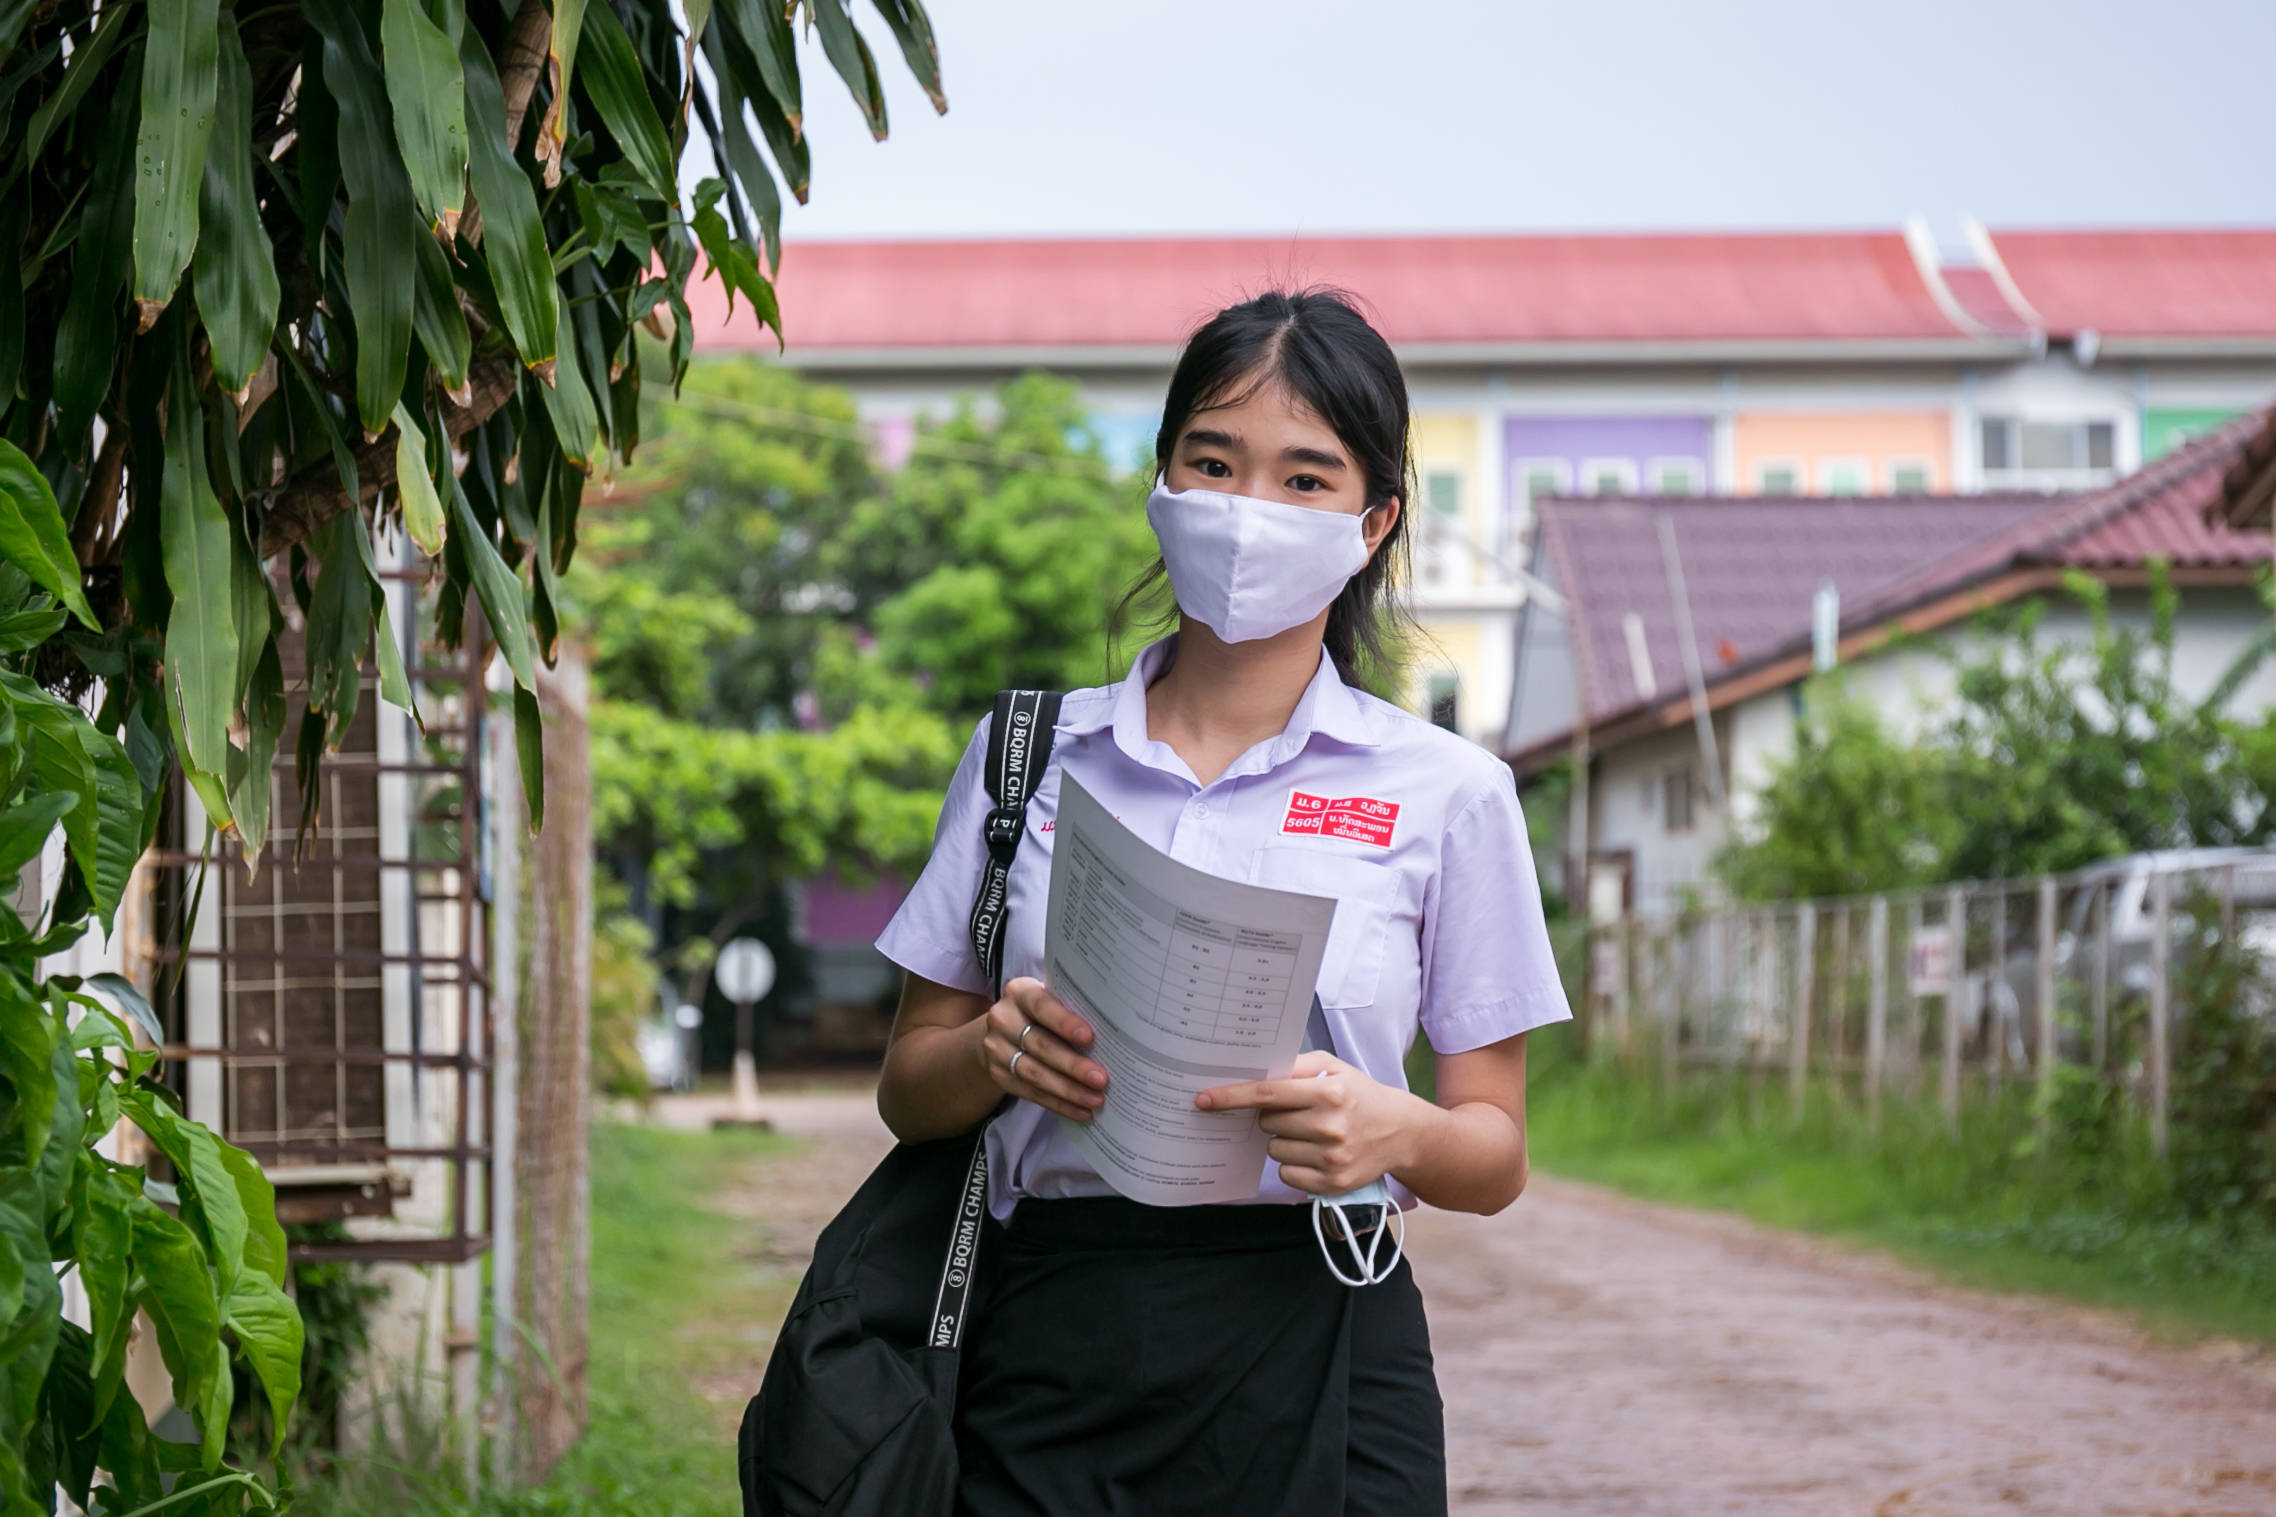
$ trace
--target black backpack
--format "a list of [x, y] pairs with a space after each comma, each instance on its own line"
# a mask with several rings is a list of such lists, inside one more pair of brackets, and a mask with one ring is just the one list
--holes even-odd
[[[744, 1517], [946, 1517], [954, 1511], [958, 1461], [952, 1427], [960, 1343], [985, 1229], [987, 1172], [983, 1123], [970, 1134], [894, 1147], [818, 1237], [813, 1258], [776, 1340], [759, 1392], [749, 1402], [737, 1440]], [[999, 987], [1009, 868], [1023, 832], [1025, 808], [1048, 764], [1060, 695], [1011, 689], [996, 697], [985, 776], [994, 805], [983, 823], [989, 856], [969, 924], [973, 946], [988, 980]]]

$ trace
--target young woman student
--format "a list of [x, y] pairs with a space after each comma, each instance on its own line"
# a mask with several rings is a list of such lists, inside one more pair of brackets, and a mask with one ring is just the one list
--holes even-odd
[[[878, 1093], [884, 1120], [907, 1141], [966, 1133], [1014, 1096], [986, 1134], [993, 1233], [963, 1351], [956, 1419], [963, 1510], [974, 1517], [1196, 1514], [1424, 1514], [1446, 1510], [1443, 1425], [1421, 1298], [1403, 1260], [1376, 1284], [1346, 1285], [1307, 1203], [1384, 1181], [1394, 1202], [1494, 1214], [1525, 1186], [1525, 1034], [1566, 1017], [1511, 771], [1490, 753], [1354, 687], [1357, 667], [1385, 654], [1410, 490], [1407, 389], [1389, 344], [1335, 292], [1271, 293], [1225, 309], [1192, 336], [1170, 380], [1147, 510], [1178, 611], [1176, 631], [1147, 647], [1120, 684], [1067, 692], [1010, 879], [1001, 998], [973, 958], [966, 921], [983, 866], [985, 720], [950, 783], [930, 861], [878, 946], [908, 973]], [[1221, 1086], [1195, 1098], [1207, 1110], [1255, 1110], [1270, 1145], [1254, 1203], [1155, 1208], [1119, 1197], [1080, 1157], [1061, 1124], [1087, 1122], [1105, 1101], [1110, 1072], [1085, 1054], [1093, 1031], [1039, 981], [1059, 775], [1072, 774], [1134, 833], [1179, 860], [1224, 877], [1337, 898], [1318, 994], [1335, 1050], [1305, 1052], [1290, 1079]], [[1402, 1061], [1419, 1029], [1436, 1053], [1436, 1104], [1406, 1090]]]

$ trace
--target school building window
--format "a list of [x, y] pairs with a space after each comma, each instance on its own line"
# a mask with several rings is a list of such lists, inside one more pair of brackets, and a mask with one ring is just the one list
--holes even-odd
[[2102, 420], [2045, 421], [1986, 415], [1980, 423], [1980, 462], [1986, 483], [2062, 483], [2109, 476], [2115, 469], [2115, 422]]
[[1433, 513], [1445, 518], [1459, 518], [1462, 506], [1462, 475], [1456, 470], [1431, 470], [1425, 476], [1425, 498], [1427, 506]]
[[1867, 493], [1869, 486], [1869, 471], [1864, 459], [1838, 459], [1821, 462], [1818, 469], [1820, 493], [1829, 496], [1858, 496]]
[[1765, 461], [1755, 466], [1755, 486], [1758, 494], [1791, 496], [1800, 494], [1802, 487], [1800, 465], [1790, 461]]
[[1635, 493], [1638, 481], [1638, 470], [1632, 459], [1592, 459], [1583, 464], [1581, 477], [1583, 491], [1591, 496], [1630, 495]]
[[1890, 493], [1904, 495], [1927, 494], [1933, 489], [1933, 476], [1930, 464], [1917, 460], [1896, 460], [1888, 465], [1887, 486]]
[[1435, 584], [1445, 581], [1458, 569], [1462, 555], [1462, 473], [1453, 470], [1435, 469], [1424, 473], [1422, 495], [1425, 511], [1420, 523], [1422, 540], [1421, 564], [1424, 581]]
[[1665, 496], [1688, 496], [1700, 493], [1704, 476], [1704, 469], [1698, 460], [1685, 458], [1652, 459], [1649, 469], [1649, 480], [1652, 493]]
[[1690, 767], [1672, 768], [1664, 774], [1662, 787], [1663, 797], [1662, 811], [1664, 830], [1670, 834], [1688, 832], [1694, 825], [1693, 802], [1693, 776]]

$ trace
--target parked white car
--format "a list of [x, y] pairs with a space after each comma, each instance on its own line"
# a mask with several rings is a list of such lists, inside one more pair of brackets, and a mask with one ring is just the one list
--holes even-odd
[[[2064, 983], [2086, 986], [2097, 972], [2105, 973], [2109, 1004], [2147, 993], [2153, 978], [2154, 879], [2169, 878], [2174, 919], [2169, 949], [2179, 952], [2189, 896], [2200, 887], [2228, 900], [2238, 938], [2266, 962], [2276, 966], [2276, 850], [2227, 847], [2146, 852], [2104, 860], [2066, 876], [2058, 894], [2055, 957], [2058, 1002], [2065, 996]], [[1972, 975], [1974, 1012], [1969, 1041], [2004, 1048], [2010, 1065], [2028, 1065], [2038, 998], [2038, 924], [2031, 903], [2011, 898], [2005, 926], [2002, 963]], [[2073, 1026], [2059, 1033], [2058, 1051], [2066, 1058], [2084, 1057], [2081, 1032]]]

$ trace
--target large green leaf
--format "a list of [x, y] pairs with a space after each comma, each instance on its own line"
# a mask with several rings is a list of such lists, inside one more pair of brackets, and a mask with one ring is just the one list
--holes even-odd
[[216, 103], [218, 48], [217, 0], [166, 0], [150, 7], [141, 88], [141, 115], [135, 150], [134, 294], [146, 332], [174, 293], [199, 237], [199, 192]]
[[221, 1161], [235, 1182], [248, 1226], [244, 1255], [245, 1266], [280, 1287], [285, 1281], [288, 1267], [287, 1240], [276, 1216], [274, 1187], [255, 1159], [239, 1148], [224, 1142], [220, 1147]]
[[14, 1323], [18, 1313], [25, 1308], [24, 1291], [26, 1261], [19, 1256], [13, 1243], [4, 1231], [0, 1231], [0, 1331], [4, 1331]]
[[200, 1210], [208, 1228], [208, 1247], [224, 1293], [230, 1291], [245, 1265], [249, 1222], [235, 1177], [223, 1161], [221, 1142], [207, 1127], [185, 1118], [177, 1118], [175, 1126], [189, 1155], [188, 1169], [179, 1177], [194, 1186]]
[[[588, 8], [578, 57], [582, 65], [578, 77], [628, 160], [656, 197], [668, 204], [678, 204], [675, 164], [668, 136], [648, 91], [640, 61], [612, 8], [606, 3]], [[825, 8], [832, 0], [819, 0]]]
[[9, 693], [15, 698], [17, 718], [29, 735], [28, 768], [44, 792], [72, 799], [62, 818], [68, 849], [83, 878], [91, 883], [97, 871], [101, 823], [101, 796], [95, 767], [80, 734], [90, 727], [83, 713], [57, 700], [26, 700], [11, 679]]
[[71, 290], [56, 329], [53, 382], [59, 436], [75, 443], [85, 432], [118, 370], [117, 302], [131, 270], [135, 205], [135, 114], [142, 53], [139, 45], [130, 48], [102, 129], [94, 177], [79, 219]]
[[461, 405], [466, 403], [467, 370], [471, 354], [470, 334], [447, 255], [433, 237], [420, 232], [411, 238], [418, 262], [413, 318], [415, 331], [443, 385]]
[[738, 289], [746, 296], [762, 324], [777, 331], [779, 344], [782, 336], [779, 309], [771, 282], [760, 272], [751, 249], [733, 239], [725, 222], [714, 206], [726, 187], [719, 179], [707, 179], [698, 187], [693, 225], [713, 271], [727, 288], [729, 310]]
[[0, 1072], [6, 1075], [14, 1090], [16, 1120], [20, 1128], [26, 1162], [37, 1164], [51, 1131], [57, 1088], [51, 1063], [58, 1029], [46, 1004], [24, 992], [11, 975], [5, 993], [0, 993]]
[[[774, 177], [750, 136], [741, 101], [730, 91], [724, 91], [721, 106], [720, 139], [726, 166], [756, 216], [769, 270], [779, 268], [781, 201]], [[716, 79], [723, 75], [726, 44], [719, 40], [717, 29], [707, 29], [702, 42]]]
[[533, 188], [513, 156], [506, 135], [504, 102], [495, 68], [475, 28], [468, 27], [460, 40], [470, 134], [470, 174], [483, 214], [483, 251], [507, 329], [525, 367], [539, 368], [554, 357], [558, 324], [553, 270]]
[[140, 989], [122, 975], [106, 972], [89, 977], [86, 983], [89, 988], [102, 991], [122, 1014], [133, 1020], [154, 1048], [165, 1043], [164, 1032], [154, 1011]]
[[468, 155], [464, 85], [460, 62], [449, 37], [429, 19], [418, 0], [383, 0], [381, 30], [387, 92], [392, 102], [395, 134], [415, 197], [429, 229], [447, 238], [454, 236], [463, 207]]
[[17, 567], [91, 629], [99, 627], [81, 589], [81, 572], [56, 501], [46, 481], [28, 455], [10, 441], [0, 437], [0, 558]]
[[37, 856], [57, 825], [79, 800], [75, 793], [43, 793], [21, 800], [0, 814], [0, 880], [13, 882], [18, 873]]
[[62, 1323], [45, 1388], [42, 1415], [49, 1425], [56, 1456], [55, 1483], [78, 1511], [91, 1511], [99, 1445], [94, 1430], [100, 1419], [93, 1411], [91, 1345], [90, 1335], [73, 1321]]
[[290, 1412], [300, 1393], [304, 1330], [300, 1314], [276, 1283], [263, 1276], [249, 1273], [239, 1277], [224, 1303], [224, 1320], [267, 1397], [272, 1413], [272, 1455], [290, 1426]]
[[228, 1393], [226, 1352], [220, 1342], [221, 1316], [206, 1253], [189, 1229], [145, 1197], [135, 1196], [128, 1203], [133, 1259], [143, 1282], [141, 1301], [155, 1330], [162, 1357], [172, 1379], [176, 1404], [190, 1413], [204, 1436], [208, 1468], [217, 1462], [223, 1427], [215, 1426], [211, 1415], [217, 1376], [222, 1404], [226, 1411]]
[[122, 743], [85, 723], [76, 732], [91, 766], [96, 788], [97, 814], [92, 870], [82, 867], [106, 934], [141, 852], [144, 798], [139, 776]]
[[558, 307], [559, 329], [555, 346], [555, 366], [549, 378], [534, 378], [554, 427], [562, 454], [580, 469], [590, 469], [599, 422], [579, 361], [569, 306], [565, 302]]
[[224, 389], [241, 397], [266, 358], [275, 329], [280, 295], [274, 250], [261, 222], [253, 182], [251, 135], [251, 82], [232, 10], [223, 14], [219, 30], [219, 66], [214, 118], [199, 194], [200, 232], [193, 262], [193, 289], [211, 345], [216, 377]]
[[336, 99], [340, 114], [340, 162], [349, 197], [344, 229], [343, 264], [355, 332], [356, 409], [367, 434], [379, 434], [402, 392], [411, 338], [417, 259], [412, 239], [416, 232], [411, 183], [397, 151], [379, 64], [349, 0], [304, 0], [303, 11], [323, 37], [323, 79]]
[[813, 16], [826, 54], [854, 97], [875, 139], [882, 141], [887, 135], [886, 106], [874, 59], [850, 17], [846, 0], [810, 0], [809, 14]]
[[80, 1203], [73, 1213], [74, 1245], [82, 1287], [88, 1299], [96, 1394], [95, 1415], [100, 1418], [119, 1379], [110, 1372], [114, 1358], [123, 1374], [127, 1327], [132, 1318], [129, 1279], [130, 1233], [127, 1210], [133, 1195], [98, 1157], [86, 1154], [81, 1161], [84, 1180]]
[[[174, 599], [167, 626], [165, 666], [169, 698], [179, 717], [187, 768], [216, 780], [227, 772], [227, 727], [236, 697], [237, 648], [229, 522], [207, 478], [201, 412], [186, 373], [186, 357], [172, 389], [166, 433], [160, 507], [165, 579]], [[226, 810], [214, 818], [218, 826], [228, 822]]]
[[[68, 1028], [69, 993], [53, 978], [47, 983], [58, 1035], [50, 1059], [55, 1091], [48, 1145], [38, 1161], [36, 1178], [49, 1206], [47, 1221], [51, 1232], [59, 1235], [68, 1226], [73, 1172], [86, 1138], [87, 1112], [81, 1098], [79, 1071], [82, 1066]], [[107, 1015], [86, 1019], [108, 1021]]]
[[262, 653], [282, 623], [272, 587], [256, 548], [240, 532], [231, 532], [232, 607], [236, 632], [237, 660], [230, 689], [240, 693], [248, 686]]
[[274, 640], [265, 643], [246, 691], [244, 705], [247, 738], [242, 769], [231, 792], [231, 809], [239, 830], [241, 851], [247, 860], [258, 860], [268, 838], [271, 819], [272, 768], [287, 712], [281, 667]]
[[[27, 192], [19, 185], [11, 189], [0, 189], [0, 397], [14, 397], [17, 392], [27, 330], [24, 284], [28, 272], [24, 251], [29, 213]], [[5, 410], [8, 400], [0, 400], [0, 410]]]
[[730, 19], [751, 61], [754, 77], [746, 87], [747, 94], [767, 97], [793, 138], [802, 135], [801, 83], [794, 36], [786, 6], [767, 0], [717, 0], [717, 7], [723, 16]]
[[453, 478], [454, 542], [467, 556], [472, 579], [495, 640], [521, 688], [535, 689], [534, 658], [521, 581], [504, 561], [493, 539], [476, 518], [461, 485]]
[[541, 127], [538, 152], [545, 165], [545, 182], [549, 188], [560, 183], [560, 157], [566, 145], [567, 108], [587, 0], [552, 0], [552, 22], [548, 37], [548, 58], [550, 98]]
[[543, 761], [542, 711], [537, 695], [532, 689], [517, 687], [514, 693], [515, 732], [519, 766], [533, 831], [543, 829], [545, 809], [545, 777]]
[[21, 1165], [0, 1167], [0, 1231], [25, 1267], [21, 1289], [23, 1305], [9, 1326], [0, 1330], [0, 1365], [6, 1368], [5, 1388], [17, 1427], [31, 1422], [40, 1388], [58, 1337], [62, 1306], [60, 1284], [52, 1268], [45, 1219], [46, 1207], [34, 1173]]
[[944, 115], [948, 108], [941, 82], [938, 49], [928, 16], [919, 0], [873, 0], [894, 36], [909, 68], [924, 88], [936, 111]]
[[430, 470], [424, 432], [408, 409], [399, 405], [393, 417], [399, 430], [396, 453], [399, 502], [405, 530], [421, 550], [433, 558], [441, 553], [445, 527], [442, 503]]
[[103, 9], [94, 34], [71, 54], [60, 85], [33, 113], [26, 132], [21, 161], [28, 166], [38, 158], [57, 122], [70, 120], [131, 28], [139, 28], [145, 17], [141, 7], [122, 5]]
[[[794, 114], [786, 114], [779, 97], [763, 82], [765, 50], [754, 51], [742, 32], [715, 24], [705, 35], [719, 38], [720, 51], [713, 55], [721, 90], [722, 110], [736, 110], [738, 96], [748, 104], [795, 200], [804, 205], [808, 199], [811, 173], [810, 151]], [[762, 0], [720, 0], [723, 16], [738, 4], [749, 4], [763, 13], [772, 9]]]
[[327, 742], [335, 747], [344, 738], [360, 700], [360, 665], [370, 634], [370, 602], [361, 557], [353, 540], [367, 531], [360, 511], [341, 512], [320, 534], [322, 564], [307, 614], [307, 664], [310, 708], [323, 711], [327, 725]]
[[[381, 699], [406, 711], [423, 727], [410, 688], [399, 639], [393, 627], [387, 599], [385, 581], [381, 577], [368, 531], [363, 530], [361, 516], [356, 514], [356, 528], [346, 535], [357, 556], [368, 601], [375, 659], [379, 671]], [[397, 413], [399, 423], [406, 413], [400, 406]]]

